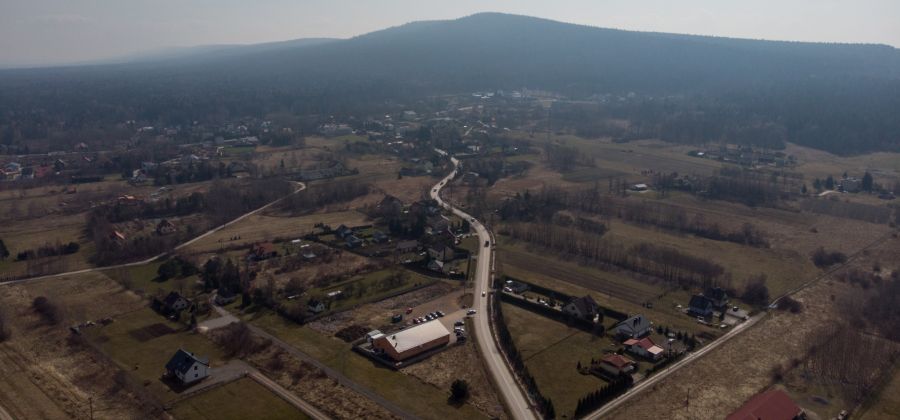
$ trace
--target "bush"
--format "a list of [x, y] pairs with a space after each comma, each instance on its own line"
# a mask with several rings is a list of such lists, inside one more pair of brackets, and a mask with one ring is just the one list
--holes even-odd
[[450, 399], [454, 402], [458, 403], [462, 403], [466, 401], [469, 396], [469, 385], [466, 380], [458, 379], [451, 384], [451, 394]]
[[46, 323], [52, 325], [56, 325], [60, 323], [62, 319], [61, 313], [56, 305], [51, 302], [45, 296], [40, 296], [35, 298], [32, 304], [32, 309], [41, 316]]
[[170, 259], [161, 264], [158, 269], [157, 274], [159, 281], [165, 281], [172, 278], [177, 276], [180, 271], [180, 263], [174, 259]]
[[823, 247], [819, 247], [812, 255], [812, 260], [817, 267], [824, 268], [836, 264], [840, 264], [847, 261], [847, 256], [839, 251], [827, 252]]
[[790, 296], [784, 296], [778, 303], [778, 310], [787, 310], [794, 314], [802, 312], [803, 307], [802, 303], [794, 299]]

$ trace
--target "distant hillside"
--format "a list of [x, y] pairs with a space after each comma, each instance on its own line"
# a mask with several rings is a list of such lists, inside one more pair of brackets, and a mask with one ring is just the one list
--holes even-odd
[[[776, 124], [794, 141], [839, 152], [897, 149], [900, 139], [900, 123], [885, 110], [900, 108], [900, 51], [888, 46], [761, 41], [603, 29], [515, 15], [485, 13], [448, 21], [416, 22], [344, 40], [302, 40], [268, 44], [185, 50], [166, 56], [147, 57], [132, 63], [75, 67], [0, 71], [0, 116], [36, 109], [54, 115], [89, 114], [88, 118], [155, 119], [173, 121], [201, 118], [208, 106], [237, 115], [283, 109], [299, 112], [351, 111], [362, 104], [439, 93], [453, 93], [489, 89], [537, 88], [557, 91], [577, 97], [600, 93], [635, 93], [653, 95], [687, 95], [703, 99], [691, 102], [690, 115], [711, 115], [705, 107], [735, 109], [728, 119], [739, 125], [744, 117], [758, 125]], [[838, 123], [852, 130], [851, 146], [845, 148]], [[48, 90], [45, 95], [32, 95], [37, 86]], [[833, 139], [816, 140], [827, 131]]]

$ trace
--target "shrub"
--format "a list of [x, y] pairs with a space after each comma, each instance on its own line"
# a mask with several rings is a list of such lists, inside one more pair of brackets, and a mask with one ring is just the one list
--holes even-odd
[[43, 296], [36, 297], [32, 304], [32, 309], [41, 316], [46, 323], [52, 325], [56, 325], [60, 323], [62, 319], [62, 317], [58, 307]]
[[450, 399], [455, 402], [460, 403], [464, 402], [468, 399], [469, 395], [469, 385], [466, 380], [458, 379], [451, 384], [451, 394]]

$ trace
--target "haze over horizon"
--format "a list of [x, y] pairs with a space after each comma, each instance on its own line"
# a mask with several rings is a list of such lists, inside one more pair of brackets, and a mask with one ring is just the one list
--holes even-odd
[[900, 47], [900, 2], [885, 0], [863, 0], [853, 4], [837, 1], [794, 0], [787, 3], [773, 0], [736, 4], [705, 0], [691, 0], [675, 5], [659, 0], [641, 2], [572, 0], [551, 5], [535, 0], [514, 2], [500, 0], [476, 1], [467, 0], [451, 3], [392, 0], [376, 4], [346, 0], [292, 2], [284, 0], [265, 0], [251, 4], [235, 1], [194, 0], [189, 2], [136, 0], [125, 3], [113, 3], [100, 0], [39, 0], [35, 1], [3, 0], [0, 18], [0, 67], [40, 66], [97, 61], [165, 48], [217, 44], [246, 44], [314, 37], [346, 38], [415, 21], [457, 18], [486, 11], [526, 15], [579, 24], [620, 29], [758, 39], [797, 41], [886, 44]]

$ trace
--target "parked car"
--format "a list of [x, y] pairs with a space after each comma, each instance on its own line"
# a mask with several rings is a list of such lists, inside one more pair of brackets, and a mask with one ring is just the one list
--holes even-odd
[[470, 309], [467, 311], [467, 315], [474, 315], [478, 312], [474, 309]]
[[439, 310], [437, 311], [436, 312], [439, 318], [440, 317], [444, 317], [445, 315], [445, 313]]
[[410, 314], [413, 310], [413, 308], [409, 307], [406, 310], [406, 314]]
[[459, 320], [454, 323], [454, 326], [463, 326], [465, 324], [464, 321], [460, 320]]
[[418, 324], [421, 323], [420, 319], [418, 318], [414, 318], [413, 321], [414, 324]]

